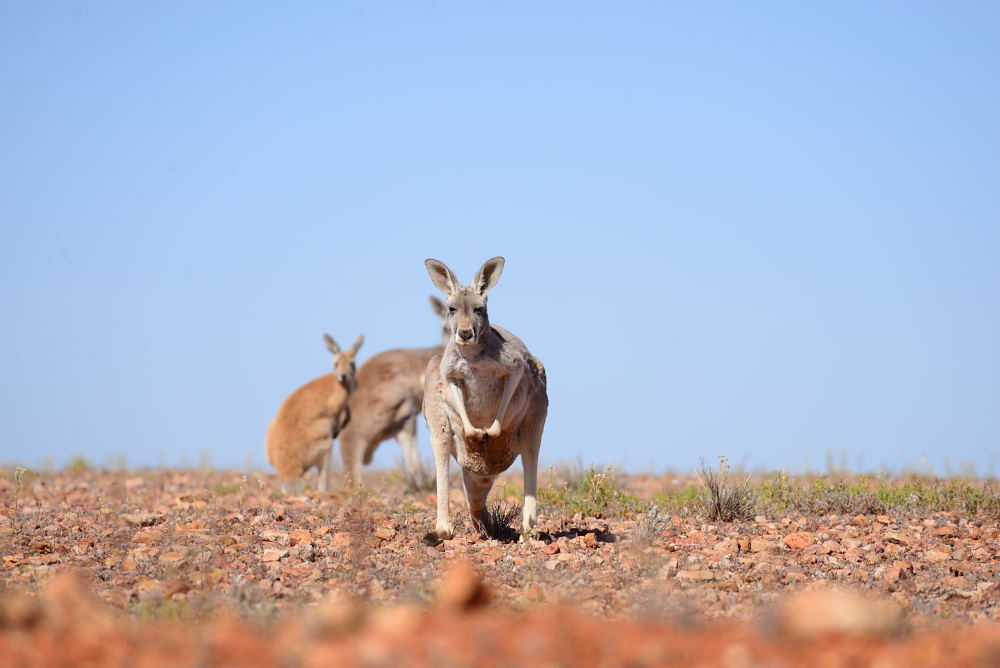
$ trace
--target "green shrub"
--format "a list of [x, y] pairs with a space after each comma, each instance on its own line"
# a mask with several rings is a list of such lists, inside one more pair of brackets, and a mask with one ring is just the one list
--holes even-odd
[[700, 499], [698, 486], [691, 484], [681, 489], [672, 491], [661, 490], [653, 494], [651, 502], [661, 509], [670, 512], [677, 513], [694, 508], [699, 504]]
[[575, 488], [565, 485], [557, 489], [551, 485], [539, 489], [538, 494], [539, 502], [564, 514], [573, 515], [577, 513], [594, 517], [621, 516], [628, 512], [638, 510], [643, 504], [635, 496], [628, 493], [619, 486], [610, 467], [603, 472], [598, 472], [591, 466], [584, 474], [579, 486]]

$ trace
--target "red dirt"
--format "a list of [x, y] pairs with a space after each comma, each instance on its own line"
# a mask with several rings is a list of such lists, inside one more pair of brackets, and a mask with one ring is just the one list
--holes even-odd
[[31, 475], [19, 492], [10, 478], [0, 482], [5, 515], [0, 516], [0, 654], [9, 665], [415, 665], [516, 665], [935, 666], [1000, 666], [1000, 552], [996, 519], [942, 513], [917, 517], [864, 516], [778, 517], [743, 523], [707, 525], [694, 516], [678, 516], [647, 543], [637, 539], [637, 518], [554, 518], [543, 509], [541, 528], [555, 535], [557, 542], [500, 543], [463, 535], [433, 549], [418, 541], [432, 520], [433, 497], [404, 495], [398, 482], [374, 478], [368, 495], [328, 494], [272, 500], [273, 478], [243, 480], [238, 474], [148, 473]]

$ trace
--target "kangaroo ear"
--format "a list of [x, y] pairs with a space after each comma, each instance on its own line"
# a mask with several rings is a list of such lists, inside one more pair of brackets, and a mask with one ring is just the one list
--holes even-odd
[[439, 318], [444, 319], [447, 314], [447, 308], [445, 304], [438, 298], [434, 296], [430, 296], [429, 301], [432, 309]]
[[457, 293], [460, 286], [460, 282], [452, 271], [443, 263], [434, 259], [425, 259], [425, 265], [432, 280], [437, 287], [449, 297]]
[[334, 355], [338, 355], [341, 351], [340, 347], [333, 338], [333, 337], [328, 334], [324, 334], [324, 340], [326, 344], [327, 349]]
[[476, 274], [470, 286], [478, 295], [482, 296], [496, 285], [499, 279], [504, 266], [505, 261], [503, 257], [499, 256], [486, 261]]
[[362, 345], [364, 341], [364, 335], [360, 333], [358, 337], [352, 347], [352, 351], [356, 354]]

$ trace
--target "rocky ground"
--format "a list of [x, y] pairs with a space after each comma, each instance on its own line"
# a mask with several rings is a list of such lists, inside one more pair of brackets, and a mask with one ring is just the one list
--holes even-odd
[[[460, 491], [451, 499], [459, 537], [430, 548], [420, 540], [433, 523], [434, 495], [407, 492], [397, 474], [371, 474], [365, 492], [280, 496], [272, 476], [164, 471], [111, 473], [80, 472], [6, 475], [0, 482], [0, 589], [0, 653], [24, 665], [139, 663], [148, 652], [148, 662], [267, 665], [275, 663], [440, 664], [603, 663], [607, 665], [796, 665], [819, 658], [833, 665], [1000, 665], [1000, 596], [998, 524], [995, 512], [926, 511], [843, 514], [764, 513], [747, 520], [708, 523], [694, 503], [668, 514], [648, 510], [646, 500], [658, 490], [689, 484], [667, 476], [619, 476], [616, 482], [631, 501], [617, 504], [577, 503], [593, 515], [543, 495], [540, 526], [553, 541], [496, 541], [476, 537], [463, 517]], [[513, 475], [497, 484], [497, 495], [519, 501], [519, 478]]]

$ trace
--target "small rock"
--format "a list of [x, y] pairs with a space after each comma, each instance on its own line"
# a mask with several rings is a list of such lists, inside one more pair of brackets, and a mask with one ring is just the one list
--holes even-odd
[[484, 605], [489, 600], [489, 594], [475, 570], [469, 562], [462, 559], [455, 562], [444, 575], [441, 583], [438, 600], [441, 607], [455, 611], [466, 610]]
[[0, 599], [0, 627], [6, 631], [14, 629], [27, 629], [34, 626], [41, 620], [43, 612], [36, 599], [24, 591], [6, 592]]
[[543, 552], [550, 555], [557, 555], [560, 551], [560, 547], [557, 543], [553, 542], [544, 546], [542, 549]]
[[826, 540], [821, 546], [829, 553], [841, 553], [845, 551], [843, 546], [835, 540]]
[[161, 513], [140, 512], [121, 516], [129, 523], [135, 526], [144, 527], [151, 526], [161, 522], [165, 519], [165, 515]]
[[883, 544], [883, 550], [884, 554], [891, 557], [899, 554], [905, 551], [903, 547], [896, 543], [889, 542]]
[[183, 563], [185, 559], [184, 555], [176, 551], [172, 551], [162, 554], [159, 558], [159, 562], [165, 565], [179, 565]]
[[267, 562], [276, 562], [288, 555], [288, 550], [280, 549], [268, 548], [263, 551], [262, 561]]
[[138, 532], [133, 536], [132, 541], [137, 543], [146, 544], [159, 540], [163, 538], [163, 534], [160, 530], [151, 529], [149, 530], [143, 530]]
[[951, 559], [951, 553], [943, 550], [931, 550], [924, 553], [924, 559], [931, 563], [941, 563], [950, 559]]
[[554, 571], [561, 568], [565, 568], [567, 562], [556, 559], [552, 559], [543, 563], [546, 569]]
[[369, 622], [370, 628], [380, 635], [396, 639], [409, 638], [420, 625], [423, 614], [419, 607], [409, 604], [401, 604], [379, 609], [371, 614]]
[[891, 584], [907, 578], [911, 577], [913, 573], [913, 567], [911, 563], [904, 561], [895, 561], [892, 566], [885, 569], [882, 574], [882, 577], [887, 584]]
[[494, 547], [490, 547], [482, 550], [480, 554], [481, 558], [485, 561], [494, 562], [498, 561], [505, 556], [502, 551]]
[[895, 531], [885, 531], [882, 535], [882, 539], [888, 542], [894, 543], [905, 546], [910, 544], [910, 540], [902, 533]]
[[384, 541], [389, 541], [393, 539], [396, 535], [396, 531], [393, 527], [386, 525], [377, 528], [374, 533], [375, 537], [376, 537]]
[[283, 546], [289, 545], [290, 541], [290, 536], [288, 532], [285, 531], [269, 530], [267, 531], [263, 531], [260, 535], [264, 540], [276, 543]]
[[676, 573], [675, 578], [680, 580], [699, 581], [709, 581], [715, 579], [715, 575], [712, 571], [705, 569], [699, 570], [681, 570]]
[[353, 599], [338, 591], [334, 591], [321, 601], [306, 619], [307, 628], [315, 633], [339, 635], [353, 630], [363, 623], [365, 614], [363, 608], [356, 603]]
[[811, 535], [803, 533], [793, 533], [784, 537], [783, 541], [790, 549], [797, 550], [801, 550], [813, 543], [813, 539]]
[[308, 529], [297, 529], [290, 532], [289, 537], [290, 545], [294, 546], [301, 544], [312, 544], [313, 541], [312, 534]]
[[588, 548], [599, 548], [599, 543], [595, 533], [591, 532], [583, 535], [583, 545]]
[[786, 635], [802, 638], [811, 638], [828, 634], [861, 635], [885, 635], [898, 632], [902, 627], [902, 614], [898, 605], [889, 601], [869, 599], [849, 591], [828, 590], [807, 592], [790, 599], [782, 608], [779, 614], [779, 626]]
[[952, 575], [957, 576], [963, 576], [968, 574], [971, 570], [970, 565], [966, 562], [960, 562], [949, 564]]

